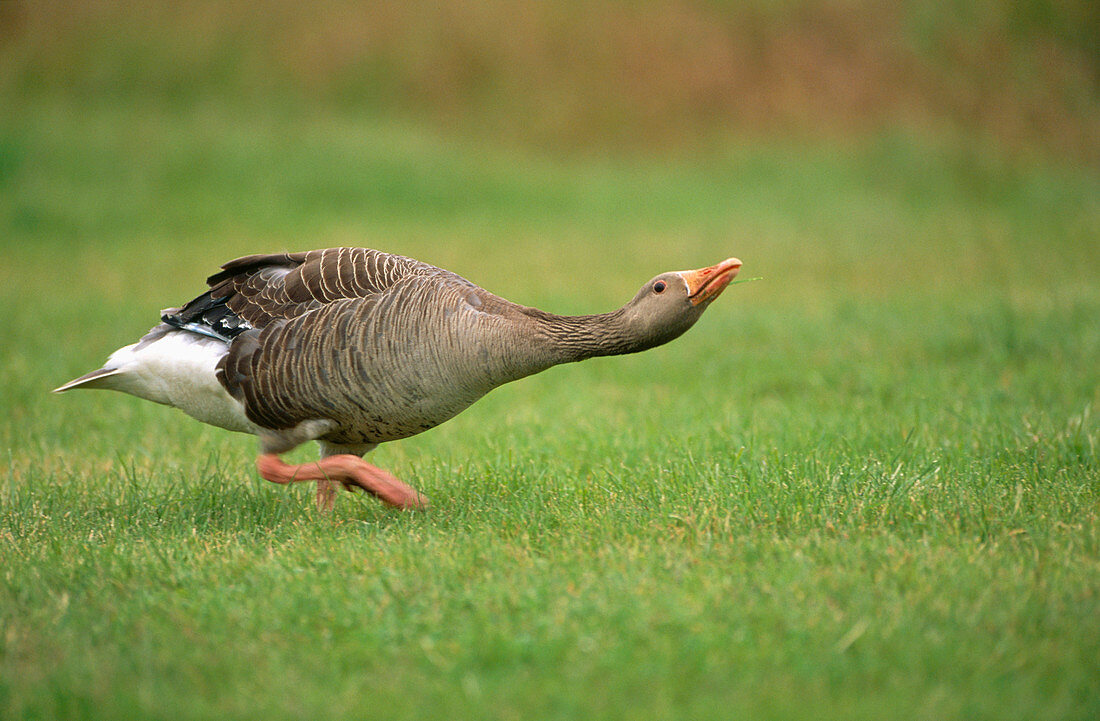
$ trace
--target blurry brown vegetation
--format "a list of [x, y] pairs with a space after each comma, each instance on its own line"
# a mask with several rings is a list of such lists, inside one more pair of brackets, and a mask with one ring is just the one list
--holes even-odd
[[562, 149], [685, 147], [736, 136], [777, 134], [832, 138], [896, 127], [993, 139], [1012, 149], [1035, 149], [1100, 161], [1100, 48], [1100, 4], [1094, 0], [956, 1], [781, 0], [519, 1], [493, 0], [399, 3], [371, 1], [303, 3], [296, 0], [238, 3], [209, 0], [138, 2], [56, 2], [0, 1], [0, 93], [9, 101], [59, 93], [83, 103], [139, 99], [170, 103], [241, 102], [409, 116], [464, 133]]

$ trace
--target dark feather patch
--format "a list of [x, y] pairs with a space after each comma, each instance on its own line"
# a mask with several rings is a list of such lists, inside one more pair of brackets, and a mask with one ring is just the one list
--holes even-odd
[[251, 328], [249, 324], [236, 315], [227, 305], [228, 296], [220, 296], [216, 287], [193, 300], [180, 309], [172, 309], [162, 315], [161, 320], [170, 326], [229, 342], [238, 335]]

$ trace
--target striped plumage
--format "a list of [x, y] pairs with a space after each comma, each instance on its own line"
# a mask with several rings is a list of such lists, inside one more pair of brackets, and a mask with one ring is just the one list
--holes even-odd
[[[361, 248], [337, 248], [304, 252], [248, 256], [231, 261], [207, 280], [211, 289], [183, 307], [162, 312], [162, 322], [136, 344], [117, 350], [103, 367], [62, 386], [59, 391], [80, 387], [115, 389], [177, 407], [204, 422], [259, 435], [264, 454], [278, 454], [308, 440], [321, 441], [323, 455], [348, 454], [360, 456], [378, 443], [414, 435], [449, 419], [495, 387], [554, 365], [590, 357], [639, 351], [671, 340], [689, 328], [741, 267], [735, 258], [706, 269], [663, 274], [648, 282], [630, 303], [611, 313], [587, 316], [560, 316], [511, 303], [450, 272], [409, 258]], [[385, 493], [339, 471], [337, 480], [364, 487], [387, 499]], [[260, 470], [270, 480], [277, 480], [276, 459]], [[294, 474], [283, 480], [302, 480], [304, 467], [288, 467]], [[323, 461], [312, 477], [330, 478]]]

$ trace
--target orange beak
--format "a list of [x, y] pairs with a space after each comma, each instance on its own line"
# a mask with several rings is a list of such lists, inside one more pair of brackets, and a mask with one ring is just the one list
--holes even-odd
[[687, 284], [689, 299], [693, 305], [712, 301], [722, 292], [737, 274], [742, 264], [738, 258], [728, 258], [717, 265], [697, 270], [681, 271], [680, 274]]

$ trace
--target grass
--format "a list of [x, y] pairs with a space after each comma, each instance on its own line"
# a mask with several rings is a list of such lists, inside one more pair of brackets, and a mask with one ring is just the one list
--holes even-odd
[[[729, 147], [689, 163], [558, 161], [447, 141], [413, 127], [337, 114], [250, 118], [212, 107], [167, 111], [157, 105], [91, 104], [80, 109], [48, 97], [17, 106], [0, 121], [0, 323], [0, 441], [0, 718], [793, 718], [1094, 718], [1100, 711], [1100, 484], [1098, 480], [1100, 316], [1100, 182], [1094, 170], [1065, 163], [1011, 160], [993, 151], [897, 134], [837, 147], [783, 143]], [[217, 264], [243, 253], [362, 243], [442, 264], [511, 299], [565, 313], [608, 310], [655, 273], [739, 256], [759, 282], [731, 287], [683, 339], [645, 354], [562, 367], [498, 390], [440, 429], [377, 449], [372, 458], [432, 497], [432, 512], [402, 515], [346, 493], [332, 518], [315, 514], [309, 489], [266, 486], [253, 471], [254, 442], [122, 395], [47, 393], [145, 331], [160, 308], [191, 298]]]

